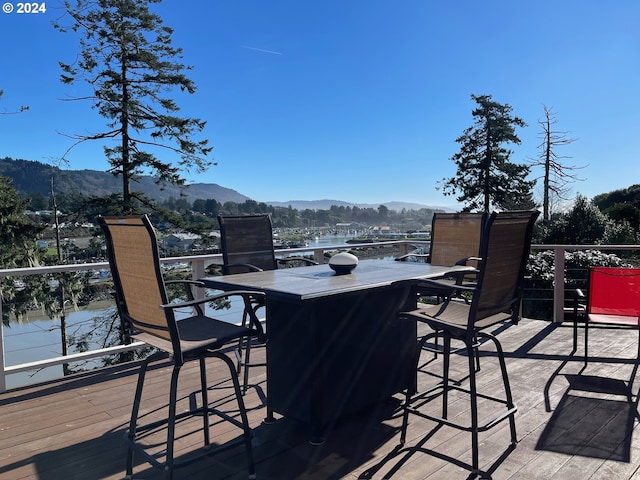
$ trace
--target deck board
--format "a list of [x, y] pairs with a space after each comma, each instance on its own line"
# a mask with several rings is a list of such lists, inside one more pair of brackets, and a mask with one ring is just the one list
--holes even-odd
[[[497, 334], [505, 351], [514, 398], [519, 409], [516, 418], [519, 444], [508, 452], [509, 430], [507, 422], [480, 435], [480, 465], [494, 480], [539, 479], [625, 479], [640, 478], [640, 435], [637, 431], [638, 415], [635, 406], [615, 389], [630, 375], [637, 346], [637, 334], [629, 331], [593, 329], [590, 335], [590, 353], [597, 358], [583, 370], [583, 338], [580, 334], [578, 353], [572, 357], [572, 327], [557, 326], [548, 322], [524, 319], [519, 325], [505, 329]], [[0, 395], [0, 479], [22, 480], [85, 479], [123, 479], [126, 448], [123, 440], [136, 381], [137, 363], [97, 370], [10, 391]], [[266, 391], [265, 371], [251, 369], [251, 388], [245, 397], [254, 434], [254, 447], [258, 478], [279, 480], [370, 479], [390, 478], [416, 480], [465, 479], [469, 478], [470, 434], [445, 427], [434, 429], [434, 422], [412, 416], [405, 447], [398, 447], [401, 421], [398, 409], [402, 396], [397, 396], [329, 428], [326, 444], [315, 446], [308, 444], [308, 427], [280, 417], [273, 425], [261, 424], [265, 414], [263, 398], [257, 393]], [[176, 471], [175, 478], [226, 480], [247, 478], [244, 450], [238, 446], [217, 457], [208, 458]], [[149, 370], [144, 401], [159, 406], [163, 404], [170, 368], [165, 362]], [[492, 345], [483, 345], [478, 383], [480, 389], [491, 389], [501, 384]], [[213, 361], [208, 368], [210, 384], [219, 386], [210, 393], [210, 400], [234, 408], [228, 397], [230, 382], [221, 382], [225, 371]], [[182, 434], [175, 445], [179, 457], [197, 447], [200, 437], [198, 420], [180, 426]], [[196, 364], [185, 366], [181, 377], [182, 407], [200, 396], [188, 394], [199, 389]], [[226, 424], [213, 427], [214, 442], [226, 443], [236, 437], [239, 432]], [[450, 415], [465, 418], [469, 413], [465, 398], [451, 398]], [[160, 472], [143, 463], [135, 467], [136, 479], [161, 478]], [[452, 360], [452, 378], [462, 378], [468, 361], [462, 354]], [[440, 360], [435, 360], [426, 367], [435, 374], [439, 373]], [[485, 402], [480, 402], [481, 413], [489, 407]], [[425, 378], [424, 382], [434, 382], [436, 377]]]

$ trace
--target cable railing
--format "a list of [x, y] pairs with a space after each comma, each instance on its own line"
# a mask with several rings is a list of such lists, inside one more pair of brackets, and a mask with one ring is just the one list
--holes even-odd
[[[0, 393], [7, 390], [7, 376], [75, 362], [85, 362], [138, 349], [146, 345], [142, 342], [99, 348], [93, 348], [86, 351], [60, 355], [48, 356], [41, 352], [42, 359], [9, 365], [5, 364], [5, 327], [0, 323]], [[278, 256], [308, 255], [320, 263], [324, 263], [325, 253], [338, 250], [356, 250], [373, 257], [388, 256], [388, 249], [393, 248], [392, 256], [402, 255], [419, 246], [428, 246], [428, 241], [412, 240], [399, 240], [395, 241], [352, 244], [309, 246], [275, 251]], [[640, 250], [640, 245], [533, 245], [531, 250], [553, 250], [554, 258], [553, 306], [553, 322], [562, 322], [564, 318], [565, 290], [565, 252], [573, 250], [631, 251]], [[75, 272], [104, 271], [109, 269], [108, 262], [87, 263], [11, 269], [0, 269], [0, 281], [4, 279], [16, 279], [29, 275], [42, 275], [46, 277], [63, 272]], [[222, 254], [204, 254], [162, 258], [161, 263], [166, 266], [180, 264], [187, 264], [191, 278], [196, 279], [204, 277], [209, 266], [222, 264]], [[43, 346], [27, 346], [30, 350], [43, 348]], [[2, 315], [3, 302], [0, 298], [0, 318]], [[53, 344], [48, 344], [44, 347], [53, 347]], [[383, 249], [380, 254], [376, 249]]]

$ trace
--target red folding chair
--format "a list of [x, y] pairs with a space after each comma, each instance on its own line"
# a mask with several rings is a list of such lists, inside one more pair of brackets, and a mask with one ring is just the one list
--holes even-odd
[[585, 366], [588, 362], [588, 338], [590, 328], [600, 326], [612, 328], [618, 328], [637, 329], [639, 334], [637, 355], [629, 385], [630, 390], [637, 370], [640, 353], [640, 268], [602, 267], [591, 267], [589, 275], [589, 280], [587, 308], [587, 316], [585, 324], [585, 352], [584, 356]]

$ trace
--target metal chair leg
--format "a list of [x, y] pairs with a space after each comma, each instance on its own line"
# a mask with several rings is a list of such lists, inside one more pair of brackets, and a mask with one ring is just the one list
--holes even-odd
[[418, 343], [414, 356], [413, 368], [413, 372], [410, 376], [409, 384], [407, 386], [404, 404], [402, 428], [401, 427], [400, 445], [404, 445], [406, 440], [406, 436], [408, 425], [409, 410], [411, 406], [411, 399], [413, 395], [417, 390], [417, 372], [420, 360], [420, 355], [429, 335], [428, 335], [421, 338]]
[[199, 360], [200, 368], [202, 403], [203, 431], [203, 442], [205, 446], [211, 445], [210, 444], [209, 411], [208, 390], [206, 374], [206, 368], [205, 357], [201, 356]]
[[167, 442], [166, 451], [165, 474], [166, 480], [171, 480], [173, 475], [175, 428], [178, 378], [180, 371], [180, 366], [174, 365], [171, 377], [169, 400], [169, 413], [167, 427]]
[[512, 445], [517, 445], [517, 437], [515, 419], [515, 407], [509, 381], [503, 349], [497, 338], [489, 334], [485, 334], [483, 335], [492, 340], [495, 346], [501, 370], [505, 392], [505, 396], [507, 411], [511, 412], [508, 417], [509, 417], [511, 440]]
[[241, 418], [241, 422], [243, 427], [243, 435], [247, 458], [249, 477], [249, 479], [256, 479], [255, 464], [253, 454], [252, 441], [252, 431], [249, 425], [248, 417], [239, 381], [237, 375], [233, 375], [235, 367], [232, 361], [224, 354], [216, 352], [211, 355], [224, 361], [228, 366], [235, 393]]
[[443, 385], [442, 408], [442, 418], [446, 419], [448, 415], [448, 402], [449, 380], [450, 359], [451, 347], [451, 338], [449, 334], [444, 334], [443, 339]]
[[589, 324], [588, 317], [585, 321], [585, 338], [584, 359], [584, 366], [586, 367], [588, 363], [588, 338]]
[[471, 412], [471, 429], [470, 427], [472, 438], [472, 473], [477, 474], [479, 471], [479, 436], [478, 425], [477, 394], [475, 356], [475, 351], [474, 344], [466, 343], [469, 366], [469, 383]]
[[242, 395], [246, 394], [248, 388], [249, 376], [250, 361], [251, 351], [251, 343], [252, 339], [248, 337], [247, 344], [245, 349], [244, 366], [244, 371], [242, 389]]
[[137, 430], [137, 423], [146, 372], [149, 364], [165, 354], [156, 354], [150, 356], [141, 363], [138, 375], [138, 377], [130, 419], [129, 428], [126, 434], [126, 438], [128, 444], [126, 466], [126, 478], [133, 478], [134, 447]]

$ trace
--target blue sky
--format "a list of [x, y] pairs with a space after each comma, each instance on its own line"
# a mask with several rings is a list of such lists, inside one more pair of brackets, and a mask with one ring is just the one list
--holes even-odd
[[[522, 163], [538, 156], [544, 104], [556, 112], [556, 128], [577, 141], [557, 150], [567, 164], [584, 166], [571, 190], [589, 197], [640, 182], [638, 146], [640, 114], [640, 2], [633, 0], [446, 1], [410, 0], [199, 0], [183, 1], [167, 0], [152, 7], [174, 31], [173, 44], [184, 49], [184, 63], [194, 67], [188, 74], [199, 88], [194, 95], [175, 93], [182, 114], [208, 121], [203, 136], [215, 147], [211, 157], [219, 164], [201, 175], [185, 174], [190, 181], [221, 184], [259, 201], [337, 199], [355, 203], [412, 202], [430, 205], [453, 205], [456, 201], [436, 189], [438, 182], [456, 173], [450, 157], [460, 149], [455, 139], [473, 123], [471, 94], [490, 94], [498, 102], [511, 104], [514, 115], [524, 118], [529, 127], [516, 130], [523, 144], [514, 147], [513, 162]], [[104, 122], [87, 102], [66, 102], [61, 99], [87, 94], [86, 85], [63, 86], [57, 61], [72, 62], [79, 49], [77, 36], [56, 32], [50, 23], [62, 14], [61, 1], [48, 1], [46, 14], [0, 14], [0, 39], [4, 48], [0, 63], [0, 111], [11, 112], [26, 104], [31, 109], [18, 115], [0, 115], [0, 156], [55, 163], [73, 142], [59, 133], [79, 134], [104, 131]], [[68, 156], [70, 169], [107, 169], [100, 143], [93, 142], [76, 147]]]

